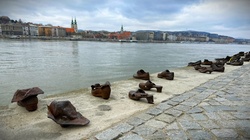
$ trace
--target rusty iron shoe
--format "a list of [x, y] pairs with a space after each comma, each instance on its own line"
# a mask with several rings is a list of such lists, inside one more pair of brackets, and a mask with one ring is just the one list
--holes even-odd
[[225, 68], [224, 65], [218, 65], [213, 63], [211, 66], [212, 70], [218, 72], [224, 72]]
[[80, 112], [77, 112], [75, 107], [72, 105], [70, 101], [54, 101], [48, 106], [47, 107], [48, 111], [47, 113], [47, 117], [51, 119], [61, 126], [61, 127], [74, 126], [82, 126], [87, 125], [90, 121], [79, 113]]
[[160, 78], [164, 78], [168, 80], [173, 80], [174, 78], [174, 72], [170, 72], [169, 70], [166, 70], [160, 73], [158, 73], [157, 77]]
[[42, 94], [44, 93], [41, 89], [37, 87], [34, 87], [32, 88], [17, 90], [14, 95], [11, 102], [17, 102], [18, 105], [26, 108], [26, 110], [31, 111], [35, 111], [37, 108], [38, 100], [37, 96], [38, 94]]
[[133, 100], [137, 100], [137, 101], [141, 99], [142, 98], [146, 98], [148, 102], [148, 103], [153, 104], [154, 102], [153, 95], [148, 95], [150, 94], [144, 93], [146, 92], [141, 89], [136, 90], [138, 91], [129, 91], [129, 95], [128, 93], [129, 98]]
[[139, 79], [145, 80], [149, 80], [150, 78], [149, 72], [145, 72], [142, 68], [141, 70], [138, 70], [136, 74], [133, 75], [134, 78]]
[[205, 65], [210, 65], [214, 62], [207, 60], [209, 59], [204, 59], [204, 61], [200, 64]]
[[190, 62], [189, 61], [188, 66], [193, 66], [200, 65], [202, 63], [201, 60], [199, 60], [195, 62]]
[[198, 69], [202, 68], [201, 65], [198, 65], [194, 66], [195, 71], [196, 70], [200, 70]]
[[236, 60], [228, 62], [226, 64], [234, 66], [241, 66], [245, 63], [244, 62], [241, 58], [240, 60]]
[[101, 85], [98, 83], [94, 85], [91, 85], [91, 92], [93, 96], [98, 97], [102, 97], [104, 99], [109, 99], [111, 91], [111, 85], [108, 80], [105, 84]]
[[201, 68], [197, 70], [201, 73], [207, 73], [211, 74], [213, 71], [211, 67], [201, 67]]
[[151, 88], [156, 88], [157, 92], [162, 92], [162, 89], [163, 87], [159, 85], [155, 85], [154, 83], [149, 80], [145, 83], [140, 83], [139, 86], [142, 90], [151, 90]]

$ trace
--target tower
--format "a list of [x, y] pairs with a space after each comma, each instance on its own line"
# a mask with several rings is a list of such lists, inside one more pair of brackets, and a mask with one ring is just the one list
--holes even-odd
[[76, 34], [78, 31], [77, 22], [76, 21], [76, 17], [74, 23], [74, 27]]
[[123, 25], [121, 25], [121, 31], [119, 32], [123, 33]]
[[75, 33], [79, 32], [78, 31], [77, 22], [75, 17], [75, 19], [74, 21], [72, 17], [71, 24], [71, 28], [74, 28]]
[[73, 19], [72, 17], [71, 24], [71, 28], [74, 28], [74, 24]]

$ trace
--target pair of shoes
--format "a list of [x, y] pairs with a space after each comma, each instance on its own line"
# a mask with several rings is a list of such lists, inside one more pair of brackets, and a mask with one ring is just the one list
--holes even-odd
[[189, 61], [188, 66], [193, 66], [200, 65], [202, 63], [201, 60], [199, 60], [195, 62], [190, 62]]
[[236, 60], [232, 61], [226, 63], [229, 65], [236, 66], [240, 66], [244, 64], [244, 61], [242, 60]]
[[92, 95], [96, 97], [102, 97], [104, 99], [109, 99], [111, 90], [110, 86], [111, 86], [108, 80], [105, 84], [101, 85], [98, 83], [94, 85], [91, 85], [92, 90], [91, 91]]
[[141, 89], [146, 90], [150, 90], [152, 88], [156, 88], [157, 92], [162, 92], [162, 88], [164, 87], [157, 85], [156, 85], [152, 82], [149, 80], [145, 83], [140, 83], [139, 86]]
[[224, 64], [228, 62], [231, 58], [230, 56], [226, 56], [226, 58], [218, 58], [214, 59], [216, 60], [216, 63], [220, 63], [224, 65]]
[[174, 72], [170, 72], [169, 70], [166, 70], [160, 73], [158, 73], [157, 77], [160, 78], [166, 78], [168, 80], [173, 80], [174, 78]]
[[26, 110], [31, 111], [35, 111], [37, 108], [38, 100], [37, 96], [38, 94], [42, 94], [44, 93], [41, 89], [37, 87], [34, 87], [32, 88], [17, 90], [14, 95], [11, 102], [17, 102], [18, 105], [26, 108]]
[[150, 94], [144, 93], [146, 92], [141, 89], [136, 90], [138, 91], [129, 91], [129, 94], [128, 95], [130, 99], [135, 100], [140, 100], [142, 98], [146, 98], [148, 102], [148, 103], [153, 104], [154, 102], [153, 95], [148, 95]]
[[80, 112], [77, 112], [75, 107], [72, 105], [70, 101], [54, 101], [48, 106], [46, 107], [48, 108], [47, 117], [49, 118], [56, 122], [58, 124], [62, 126], [60, 127], [66, 127], [72, 125], [79, 125], [83, 126], [88, 124], [90, 121], [79, 113]]
[[150, 78], [149, 72], [145, 72], [142, 68], [141, 70], [138, 70], [136, 74], [133, 75], [134, 78], [139, 79], [145, 80], [149, 80]]
[[213, 70], [211, 67], [202, 67], [201, 65], [198, 65], [194, 66], [194, 69], [197, 70], [202, 73], [207, 73], [207, 72], [211, 74]]
[[212, 70], [215, 71], [220, 72], [224, 72], [225, 68], [224, 65], [219, 65], [215, 63], [214, 62], [211, 66]]

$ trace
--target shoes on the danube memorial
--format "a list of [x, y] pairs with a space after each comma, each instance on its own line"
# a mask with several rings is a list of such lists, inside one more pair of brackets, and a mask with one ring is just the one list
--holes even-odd
[[159, 85], [155, 85], [154, 83], [149, 80], [148, 81], [144, 83], [140, 83], [139, 86], [141, 89], [146, 90], [150, 90], [152, 88], [156, 88], [157, 92], [162, 92], [162, 89], [163, 87]]
[[209, 59], [204, 59], [204, 61], [200, 64], [205, 65], [210, 65], [214, 62], [207, 60]]
[[224, 65], [219, 65], [215, 63], [214, 62], [211, 66], [212, 70], [218, 72], [224, 72], [225, 68]]
[[211, 67], [202, 67], [197, 70], [202, 73], [207, 73], [211, 74], [213, 71]]
[[104, 99], [109, 99], [111, 91], [111, 88], [110, 87], [111, 85], [108, 80], [105, 84], [101, 85], [98, 83], [94, 85], [91, 85], [92, 90], [91, 91], [92, 95], [96, 97], [102, 97]]
[[80, 112], [77, 112], [75, 107], [71, 104], [71, 102], [67, 100], [68, 101], [54, 101], [48, 106], [46, 107], [48, 108], [47, 117], [51, 119], [57, 123], [58, 124], [62, 126], [60, 127], [66, 127], [71, 125], [78, 126], [80, 125], [81, 126], [87, 125], [90, 121], [79, 113]]
[[174, 72], [170, 72], [169, 70], [166, 70], [160, 73], [158, 73], [157, 77], [160, 78], [164, 78], [168, 80], [173, 80], [174, 78]]
[[145, 80], [149, 80], [150, 78], [149, 72], [145, 72], [142, 68], [141, 70], [138, 70], [136, 74], [133, 75], [134, 78], [139, 79]]
[[201, 65], [197, 65], [193, 67], [195, 68], [193, 69], [197, 70], [202, 73], [207, 73], [207, 72], [211, 74], [213, 71], [214, 70], [210, 67], [202, 67]]
[[37, 96], [38, 94], [42, 94], [44, 93], [41, 89], [37, 87], [34, 87], [32, 88], [17, 90], [14, 95], [11, 102], [17, 102], [18, 105], [26, 108], [26, 110], [31, 111], [35, 111], [37, 108], [38, 100]]
[[201, 60], [199, 60], [195, 62], [190, 62], [189, 61], [188, 66], [193, 66], [200, 65], [202, 63]]
[[218, 58], [214, 59], [217, 61], [215, 63], [219, 64], [219, 63], [224, 65], [224, 64], [230, 60], [232, 58], [229, 56], [224, 57], [226, 58]]
[[148, 102], [148, 103], [153, 104], [154, 102], [153, 95], [148, 95], [150, 94], [144, 93], [146, 92], [141, 89], [136, 90], [138, 91], [129, 91], [129, 95], [128, 95], [130, 99], [135, 100], [140, 100], [142, 98], [146, 98]]

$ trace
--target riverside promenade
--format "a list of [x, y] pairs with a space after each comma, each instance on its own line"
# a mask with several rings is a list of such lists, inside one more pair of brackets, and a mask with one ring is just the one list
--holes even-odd
[[198, 140], [205, 139], [203, 140], [230, 139], [250, 139], [250, 64], [246, 63], [238, 69], [232, 71], [209, 81], [191, 90], [163, 101], [159, 104], [147, 110], [113, 126], [103, 131], [98, 133], [90, 139], [107, 140], [111, 140], [115, 139], [124, 140], [186, 140], [188, 139], [193, 140]]

